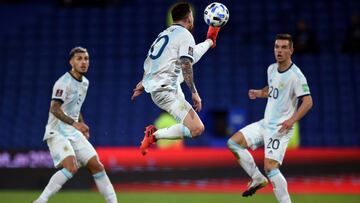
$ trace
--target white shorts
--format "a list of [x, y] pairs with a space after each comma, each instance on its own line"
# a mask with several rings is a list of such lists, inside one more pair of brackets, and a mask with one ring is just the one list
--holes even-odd
[[174, 90], [168, 90], [151, 92], [151, 97], [153, 101], [157, 106], [166, 111], [174, 117], [179, 123], [183, 123], [184, 120], [189, 111], [193, 108], [192, 107], [185, 99], [183, 92], [179, 88], [178, 91]]
[[72, 130], [71, 134], [66, 133], [66, 135], [58, 134], [46, 140], [54, 163], [54, 167], [59, 167], [61, 163], [66, 157], [70, 156], [74, 156], [77, 161], [78, 167], [85, 166], [92, 157], [97, 156], [97, 154], [94, 148], [90, 143], [83, 135], [80, 131], [76, 130]]
[[293, 133], [292, 128], [287, 134], [281, 134], [277, 132], [272, 132], [264, 127], [263, 120], [252, 123], [239, 130], [244, 136], [248, 146], [253, 150], [261, 146], [264, 146], [265, 154], [265, 158], [267, 158], [275, 160], [282, 164], [283, 159], [286, 151], [287, 146]]

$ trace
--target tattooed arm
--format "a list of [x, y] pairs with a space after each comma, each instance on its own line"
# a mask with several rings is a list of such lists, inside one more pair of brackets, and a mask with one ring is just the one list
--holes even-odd
[[50, 112], [57, 118], [67, 124], [71, 125], [81, 132], [83, 133], [86, 138], [89, 138], [89, 127], [85, 124], [81, 113], [80, 112], [79, 122], [77, 122], [73, 119], [65, 114], [61, 108], [62, 102], [58, 100], [52, 100], [51, 103]]
[[65, 114], [61, 108], [62, 102], [58, 100], [52, 100], [51, 103], [50, 112], [57, 118], [65, 123], [70, 124], [68, 125], [73, 125], [75, 121], [75, 120], [70, 117], [66, 115]]
[[191, 60], [188, 58], [184, 57], [180, 59], [181, 63], [181, 66], [183, 74], [184, 79], [187, 85], [192, 93], [197, 93], [197, 91], [194, 83], [193, 76], [193, 70]]
[[193, 70], [191, 60], [188, 58], [185, 57], [180, 59], [181, 63], [181, 66], [183, 74], [184, 79], [192, 94], [193, 105], [195, 110], [195, 111], [199, 112], [201, 109], [202, 108], [201, 99], [196, 89], [193, 78]]

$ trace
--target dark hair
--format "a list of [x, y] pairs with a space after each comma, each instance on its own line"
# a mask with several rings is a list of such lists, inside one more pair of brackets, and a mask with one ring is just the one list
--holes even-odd
[[289, 42], [290, 49], [292, 46], [293, 48], [293, 43], [292, 36], [289, 34], [277, 34], [276, 36], [276, 40], [279, 40], [277, 39], [282, 40], [288, 40]]
[[173, 21], [178, 21], [186, 18], [187, 16], [191, 11], [190, 5], [186, 2], [180, 2], [173, 5], [173, 6], [171, 10], [171, 14]]
[[88, 50], [82, 47], [76, 47], [72, 49], [69, 54], [69, 58], [72, 59], [73, 56], [77, 53], [89, 53], [86, 51]]

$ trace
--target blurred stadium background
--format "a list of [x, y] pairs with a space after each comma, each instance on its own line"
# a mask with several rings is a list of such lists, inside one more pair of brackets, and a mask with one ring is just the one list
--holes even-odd
[[[360, 202], [360, 47], [360, 0], [292, 0], [222, 1], [230, 10], [230, 20], [220, 33], [216, 49], [209, 51], [195, 66], [195, 79], [205, 108], [200, 114], [207, 129], [201, 138], [187, 141], [175, 147], [154, 149], [144, 158], [137, 149], [142, 138], [144, 126], [157, 120], [162, 112], [153, 104], [149, 95], [142, 95], [134, 102], [130, 101], [131, 91], [143, 74], [142, 64], [150, 45], [160, 31], [164, 29], [168, 20], [167, 11], [175, 1], [165, 0], [6, 0], [0, 0], [0, 193], [0, 200], [7, 197], [2, 191], [18, 189], [40, 191], [46, 185], [54, 170], [46, 145], [42, 140], [48, 113], [53, 83], [61, 75], [70, 68], [68, 64], [68, 51], [76, 46], [86, 47], [90, 54], [91, 65], [87, 76], [90, 81], [90, 87], [83, 108], [83, 115], [91, 130], [91, 141], [96, 148], [119, 194], [131, 191], [225, 192], [239, 194], [246, 186], [248, 179], [226, 148], [226, 141], [233, 132], [245, 125], [262, 118], [266, 100], [250, 101], [247, 97], [248, 88], [261, 88], [266, 85], [266, 67], [273, 62], [273, 43], [275, 34], [284, 32], [299, 36], [299, 41], [311, 36], [310, 48], [295, 50], [293, 60], [307, 77], [314, 103], [312, 110], [299, 124], [298, 131], [286, 156], [282, 170], [288, 179], [290, 194], [351, 194], [354, 202]], [[203, 9], [212, 1], [194, 0], [192, 4], [195, 11], [195, 41], [200, 42], [205, 39], [207, 28], [202, 16]], [[67, 183], [64, 188], [68, 190], [81, 189], [95, 189], [92, 178], [86, 170], [80, 170], [73, 180]], [[259, 150], [253, 153], [257, 162], [262, 166], [263, 152]], [[307, 34], [299, 34], [299, 23], [305, 23], [308, 29]], [[260, 192], [271, 195], [271, 185]]]

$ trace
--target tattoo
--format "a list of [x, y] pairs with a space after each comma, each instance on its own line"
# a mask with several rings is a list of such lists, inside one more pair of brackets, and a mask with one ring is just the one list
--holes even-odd
[[70, 125], [71, 125], [76, 121], [70, 117], [66, 115], [65, 114], [61, 108], [61, 102], [57, 100], [52, 100], [51, 104], [50, 111], [55, 117], [64, 122]]
[[191, 62], [189, 58], [182, 58], [180, 59], [183, 75], [184, 79], [187, 85], [192, 93], [196, 93], [197, 91], [194, 83], [193, 76], [193, 70]]

